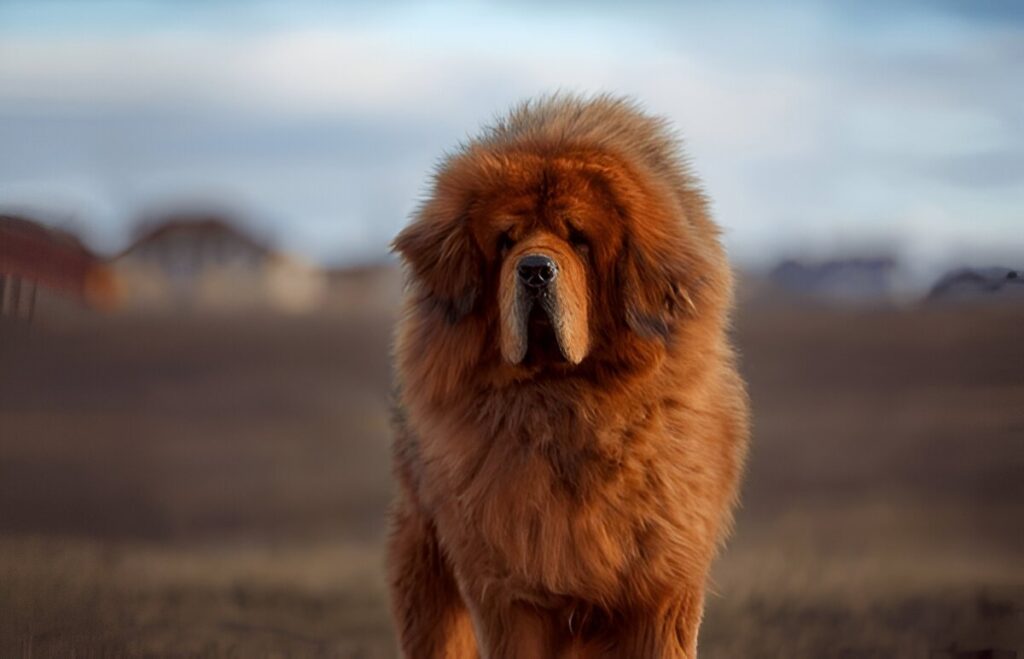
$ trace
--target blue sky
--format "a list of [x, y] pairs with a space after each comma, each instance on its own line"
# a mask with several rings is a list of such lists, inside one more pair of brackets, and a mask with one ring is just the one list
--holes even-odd
[[792, 253], [830, 254], [885, 250], [904, 256], [917, 272], [972, 260], [1024, 266], [1024, 8], [1012, 2], [796, 2], [772, 6], [750, 0], [700, 4], [571, 2], [561, 3], [409, 3], [69, 2], [0, 0], [0, 207], [32, 209], [75, 227], [100, 250], [118, 249], [140, 214], [173, 202], [228, 205], [245, 214], [257, 230], [314, 259], [335, 261], [379, 257], [422, 193], [426, 175], [437, 156], [514, 101], [554, 89], [627, 93], [676, 123], [712, 198], [730, 250], [743, 264], [762, 265]]

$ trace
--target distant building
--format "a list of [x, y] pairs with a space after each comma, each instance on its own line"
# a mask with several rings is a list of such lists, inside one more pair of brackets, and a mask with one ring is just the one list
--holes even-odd
[[290, 312], [300, 312], [312, 309], [319, 303], [325, 289], [325, 277], [319, 269], [277, 251], [243, 231], [231, 220], [220, 215], [196, 213], [166, 216], [151, 224], [114, 262], [126, 306], [135, 309], [151, 309], [184, 308], [227, 311], [261, 308]]
[[0, 215], [0, 316], [31, 319], [41, 304], [59, 304], [70, 301], [94, 307], [110, 307], [115, 300], [114, 280], [108, 268], [74, 236], [67, 232], [49, 228], [26, 218], [12, 215]]
[[776, 288], [795, 296], [851, 303], [870, 303], [889, 300], [893, 296], [897, 264], [894, 259], [887, 257], [837, 259], [811, 263], [794, 260], [783, 261], [770, 272], [769, 279]]
[[328, 272], [330, 309], [337, 311], [367, 313], [393, 313], [399, 308], [402, 288], [402, 272], [394, 263], [380, 262], [332, 269]]
[[963, 268], [952, 271], [940, 278], [932, 288], [927, 297], [927, 301], [1007, 301], [1012, 300], [1024, 302], [1024, 272], [1003, 267], [988, 267], [986, 268]]

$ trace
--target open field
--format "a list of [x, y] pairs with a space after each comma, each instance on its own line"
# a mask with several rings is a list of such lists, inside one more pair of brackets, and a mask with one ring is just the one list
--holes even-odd
[[[382, 574], [384, 517], [389, 495], [387, 405], [388, 315], [330, 313], [314, 317], [131, 318], [96, 317], [26, 328], [0, 324], [0, 657], [394, 657]], [[965, 659], [1024, 655], [1024, 310], [974, 308], [852, 311], [757, 305], [739, 315], [736, 332], [755, 407], [755, 441], [736, 535], [717, 567], [700, 656], [712, 659], [801, 657]]]

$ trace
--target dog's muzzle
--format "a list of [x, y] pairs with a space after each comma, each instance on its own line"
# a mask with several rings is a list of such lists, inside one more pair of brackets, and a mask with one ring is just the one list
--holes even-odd
[[535, 349], [533, 363], [557, 361], [562, 358], [571, 364], [579, 364], [588, 352], [589, 336], [587, 321], [588, 297], [581, 265], [570, 258], [559, 260], [556, 254], [526, 247], [523, 253], [507, 260], [503, 265], [500, 290], [501, 322], [501, 353], [509, 364], [520, 364], [526, 357], [532, 345]]

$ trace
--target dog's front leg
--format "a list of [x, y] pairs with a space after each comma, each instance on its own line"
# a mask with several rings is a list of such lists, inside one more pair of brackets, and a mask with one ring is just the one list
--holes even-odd
[[601, 659], [697, 659], [697, 638], [703, 610], [703, 588], [693, 588], [654, 606], [645, 607], [626, 613], [613, 634], [614, 640], [607, 652], [601, 655]]
[[485, 604], [474, 603], [470, 606], [479, 644], [482, 659], [554, 659], [559, 656], [558, 637], [547, 612], [523, 603]]
[[406, 659], [477, 659], [476, 643], [468, 611], [460, 596], [446, 559], [438, 544], [434, 527], [409, 501], [403, 501], [396, 508], [393, 514], [388, 558], [392, 609], [397, 628], [402, 656]]

